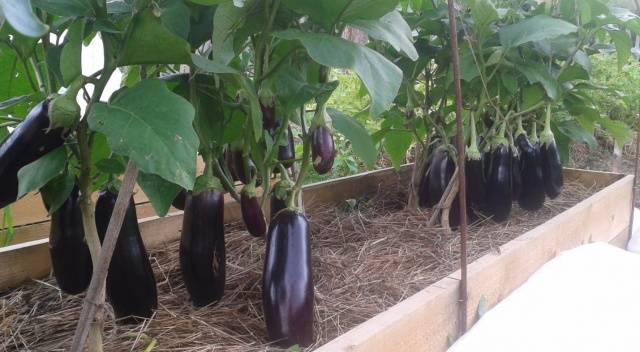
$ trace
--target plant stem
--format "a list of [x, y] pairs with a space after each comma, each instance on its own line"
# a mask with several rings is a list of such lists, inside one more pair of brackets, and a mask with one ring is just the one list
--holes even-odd
[[236, 201], [240, 201], [240, 197], [235, 188], [233, 184], [229, 179], [222, 169], [218, 159], [213, 157], [211, 161], [212, 170], [215, 176], [219, 178], [222, 182], [223, 186]]

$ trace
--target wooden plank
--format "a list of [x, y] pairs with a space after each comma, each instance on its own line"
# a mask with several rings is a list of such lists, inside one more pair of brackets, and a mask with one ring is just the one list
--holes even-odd
[[[468, 283], [469, 293], [468, 310], [469, 314], [468, 327], [477, 319], [475, 313], [481, 300], [491, 308], [527, 280], [537, 269], [560, 252], [592, 241], [605, 241], [620, 245], [624, 237], [628, 236], [629, 216], [632, 210], [630, 200], [632, 189], [633, 177], [610, 174], [600, 175], [588, 172], [576, 178], [589, 184], [617, 180], [609, 186], [541, 225], [500, 247], [500, 254], [490, 253], [471, 263], [468, 268]], [[360, 325], [316, 350], [321, 352], [346, 351], [352, 352], [361, 351], [375, 352], [390, 351], [445, 351], [456, 334], [459, 319], [457, 309], [457, 284], [460, 275], [459, 270], [434, 285], [445, 289], [438, 292], [431, 286]], [[575, 176], [580, 171], [568, 170], [568, 175]]]
[[[19, 267], [18, 271], [14, 272], [0, 269], [0, 292], [13, 288], [32, 278], [40, 278], [50, 271], [50, 263], [48, 251], [48, 232], [39, 232], [48, 230], [48, 221], [37, 225], [30, 229], [25, 228], [23, 234], [34, 237], [40, 237], [35, 240], [14, 245], [0, 248], [0, 267]], [[303, 198], [305, 206], [313, 207], [323, 203], [339, 201], [360, 196], [366, 193], [375, 192], [381, 187], [396, 184], [401, 180], [408, 180], [412, 165], [404, 165], [398, 173], [392, 168], [373, 171], [310, 185], [304, 187]], [[137, 206], [141, 234], [148, 249], [179, 239], [182, 222], [182, 211], [175, 211], [162, 218], [156, 216], [142, 217]], [[225, 222], [237, 221], [241, 219], [240, 205], [229, 196], [225, 195]], [[21, 251], [31, 246], [39, 249], [30, 249], [22, 255], [16, 256], [13, 252], [19, 247]]]

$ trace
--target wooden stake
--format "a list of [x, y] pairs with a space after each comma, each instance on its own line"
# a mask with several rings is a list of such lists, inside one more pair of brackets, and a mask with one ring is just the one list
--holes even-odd
[[79, 352], [83, 351], [91, 325], [98, 310], [102, 308], [98, 298], [104, 289], [108, 269], [124, 218], [131, 197], [138, 173], [138, 169], [130, 159], [124, 177], [114, 208], [100, 252], [98, 263], [94, 272], [84, 301], [82, 310], [74, 336], [71, 351], [75, 352]]
[[460, 214], [460, 257], [461, 277], [459, 289], [459, 312], [460, 324], [459, 328], [460, 336], [466, 332], [467, 318], [467, 301], [468, 297], [467, 288], [467, 225], [466, 202], [465, 165], [465, 150], [464, 135], [462, 119], [462, 100], [460, 76], [456, 21], [454, 11], [454, 0], [448, 0], [448, 9], [449, 27], [453, 73], [456, 107], [457, 148], [458, 158], [458, 186]]

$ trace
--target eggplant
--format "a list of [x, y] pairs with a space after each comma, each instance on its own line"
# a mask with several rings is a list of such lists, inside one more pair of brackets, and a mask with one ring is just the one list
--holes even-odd
[[519, 150], [520, 155], [522, 183], [522, 187], [518, 202], [521, 208], [531, 211], [539, 210], [543, 205], [545, 198], [545, 189], [542, 168], [542, 163], [539, 143], [532, 144], [525, 134], [520, 134], [516, 139], [516, 144]]
[[287, 144], [283, 146], [279, 146], [278, 155], [278, 160], [282, 162], [282, 164], [285, 168], [289, 168], [293, 165], [295, 157], [295, 147], [293, 135], [292, 131], [290, 127], [288, 127], [287, 132]]
[[442, 197], [450, 181], [455, 170], [455, 164], [446, 149], [441, 148], [435, 152], [430, 171], [428, 181], [429, 197], [431, 197], [430, 203], [434, 204], [434, 205], [438, 203]]
[[[150, 318], [157, 307], [157, 291], [155, 278], [139, 229], [134, 200], [131, 196], [109, 267], [106, 283], [106, 290], [107, 296], [113, 308], [116, 317], [124, 324], [139, 323], [142, 318]], [[95, 212], [96, 224], [100, 240], [103, 241], [117, 198], [117, 194], [113, 193], [108, 189], [103, 189], [98, 196]]]
[[181, 189], [172, 202], [172, 206], [177, 209], [182, 210], [184, 210], [185, 206], [186, 197], [187, 191], [183, 189]]
[[494, 220], [499, 222], [504, 221], [508, 218], [511, 210], [512, 197], [511, 170], [512, 153], [508, 145], [502, 143], [494, 147], [491, 156], [486, 192], [487, 192], [486, 201], [487, 210]]
[[277, 214], [277, 213], [286, 208], [287, 208], [286, 199], [282, 199], [278, 198], [275, 194], [273, 194], [270, 199], [270, 213], [271, 221], [274, 221], [273, 220]]
[[483, 161], [482, 156], [478, 159], [473, 159], [467, 158], [465, 164], [465, 168], [467, 191], [467, 199], [470, 205], [482, 205], [486, 196], [486, 185]]
[[[235, 149], [227, 148], [224, 153], [225, 162], [231, 174], [233, 181], [240, 181], [244, 184], [247, 184], [251, 182], [250, 178], [246, 177], [245, 172], [243, 158], [243, 151], [239, 149]], [[249, 162], [249, 166], [251, 170], [251, 177], [255, 176], [256, 168], [254, 162], [250, 158]], [[258, 174], [256, 181], [256, 186], [260, 186], [261, 182], [260, 176]]]
[[331, 170], [332, 168], [336, 152], [333, 137], [330, 130], [325, 126], [319, 126], [312, 131], [312, 140], [311, 144], [312, 150], [312, 156], [313, 166], [316, 172], [321, 175], [325, 174]]
[[255, 187], [248, 185], [243, 188], [241, 195], [241, 211], [243, 220], [248, 231], [252, 236], [259, 237], [265, 235], [267, 228], [266, 221], [259, 202], [255, 192]]
[[262, 111], [262, 116], [263, 128], [269, 132], [273, 136], [275, 132], [279, 127], [280, 123], [276, 118], [275, 105], [267, 105], [260, 103], [261, 113]]
[[185, 209], [183, 217], [183, 225], [180, 243], [180, 265], [183, 279], [187, 290], [194, 305], [198, 307], [205, 306], [220, 299], [224, 293], [226, 270], [226, 259], [224, 225], [224, 198], [222, 193], [216, 190], [208, 190], [195, 195], [188, 194], [186, 198]]
[[18, 188], [18, 181], [17, 174], [20, 169], [30, 163], [35, 161], [46, 154], [63, 145], [64, 141], [63, 128], [58, 128], [49, 130], [50, 122], [48, 111], [49, 101], [48, 99], [41, 102], [31, 109], [25, 119], [4, 140], [0, 145], [0, 184], [2, 184], [0, 192], [0, 209], [17, 200]]
[[49, 251], [54, 275], [59, 288], [64, 292], [70, 294], [78, 294], [86, 290], [90, 282], [92, 274], [92, 261], [89, 249], [86, 243], [79, 200], [79, 191], [76, 185], [68, 198], [51, 216], [49, 240]]
[[290, 209], [285, 209], [278, 213], [271, 223], [269, 228], [263, 274], [263, 283], [262, 290], [263, 308], [269, 340], [284, 348], [294, 345], [307, 346], [313, 343], [314, 339], [313, 323], [314, 319], [314, 289], [311, 262], [309, 227], [308, 221], [303, 214]]
[[545, 190], [546, 195], [551, 199], [555, 198], [561, 193], [563, 186], [563, 172], [560, 157], [555, 140], [552, 139], [543, 143], [540, 149]]
[[511, 169], [511, 176], [512, 198], [513, 201], [517, 201], [520, 196], [522, 188], [521, 163], [521, 157], [516, 148], [512, 148]]

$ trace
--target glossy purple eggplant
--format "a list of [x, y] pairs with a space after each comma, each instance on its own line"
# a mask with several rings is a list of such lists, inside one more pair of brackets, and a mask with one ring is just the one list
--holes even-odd
[[49, 249], [53, 271], [58, 287], [64, 292], [70, 294], [77, 294], [86, 290], [90, 282], [92, 274], [92, 259], [85, 238], [79, 199], [79, 189], [75, 186], [68, 199], [51, 216], [51, 222], [49, 238]]
[[488, 212], [492, 215], [494, 220], [499, 222], [504, 221], [508, 218], [511, 210], [512, 201], [511, 176], [511, 162], [512, 156], [509, 146], [505, 144], [499, 144], [493, 148], [490, 161], [489, 174], [487, 181], [487, 190], [486, 203]]
[[[258, 199], [255, 194], [255, 191], [246, 193], [244, 189], [241, 193], [241, 209], [242, 217], [248, 232], [255, 237], [260, 237], [265, 235], [267, 228], [267, 224]], [[246, 189], [249, 186], [245, 186]]]
[[561, 193], [563, 186], [563, 171], [560, 156], [554, 139], [550, 141], [542, 144], [540, 150], [542, 162], [543, 177], [544, 181], [546, 194], [550, 199], [554, 199]]
[[312, 131], [312, 140], [311, 142], [313, 166], [316, 172], [321, 175], [331, 171], [336, 153], [333, 137], [330, 130], [325, 126], [319, 126]]
[[286, 348], [296, 344], [303, 347], [312, 344], [314, 340], [313, 322], [314, 318], [314, 289], [311, 262], [309, 223], [303, 214], [289, 209], [285, 209], [278, 213], [270, 225], [269, 229], [264, 266], [262, 291], [263, 309], [269, 340], [282, 347]]
[[295, 147], [293, 135], [291, 127], [287, 127], [287, 145], [279, 146], [278, 155], [278, 160], [282, 162], [282, 164], [285, 168], [289, 168], [293, 165], [295, 157]]
[[276, 117], [275, 105], [266, 105], [261, 103], [260, 105], [262, 116], [263, 128], [269, 132], [272, 136], [279, 127], [279, 122]]
[[177, 209], [182, 210], [184, 210], [185, 206], [187, 190], [181, 189], [172, 202], [172, 206]]
[[0, 209], [17, 200], [18, 188], [18, 182], [17, 173], [24, 166], [38, 159], [46, 154], [63, 145], [64, 141], [63, 128], [49, 130], [50, 122], [48, 111], [49, 100], [44, 100], [31, 109], [26, 117], [4, 140], [0, 145], [0, 186]]
[[430, 171], [428, 181], [429, 197], [431, 197], [430, 203], [434, 204], [434, 205], [438, 203], [442, 197], [450, 181], [455, 170], [455, 164], [453, 159], [445, 148], [440, 148], [435, 152]]
[[521, 166], [521, 157], [518, 151], [512, 149], [511, 168], [511, 178], [512, 196], [512, 200], [516, 202], [519, 198], [523, 187], [522, 183]]
[[522, 182], [522, 189], [518, 201], [520, 207], [526, 210], [533, 211], [540, 209], [543, 205], [545, 200], [545, 190], [540, 151], [540, 147], [538, 143], [532, 145], [526, 135], [520, 134], [516, 139], [516, 144], [519, 150], [520, 155]]
[[[109, 267], [106, 283], [106, 290], [107, 296], [114, 310], [115, 315], [121, 323], [138, 323], [143, 318], [150, 318], [157, 307], [157, 291], [155, 277], [139, 229], [134, 201], [131, 196]], [[100, 192], [97, 199], [95, 213], [97, 230], [101, 241], [103, 241], [118, 195], [106, 189]]]
[[183, 279], [188, 292], [195, 306], [205, 306], [220, 299], [224, 293], [226, 273], [226, 259], [224, 225], [224, 198], [221, 192], [214, 190], [208, 190], [196, 195], [187, 194], [186, 200], [180, 244], [180, 265]]

